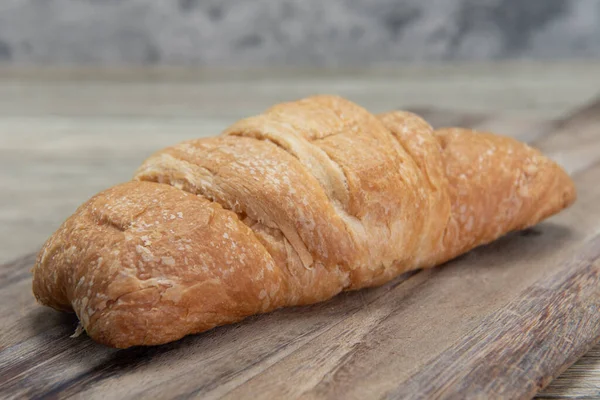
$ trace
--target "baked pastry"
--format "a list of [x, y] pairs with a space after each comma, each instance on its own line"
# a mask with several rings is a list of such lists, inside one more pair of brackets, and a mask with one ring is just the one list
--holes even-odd
[[191, 140], [157, 152], [142, 164], [132, 181], [101, 192], [79, 208], [42, 247], [33, 271], [33, 292], [40, 303], [62, 311], [75, 311], [88, 335], [100, 343], [121, 348], [137, 345], [157, 345], [284, 306], [310, 304], [328, 299], [342, 291], [380, 285], [409, 270], [432, 267], [511, 231], [526, 228], [570, 205], [576, 197], [573, 183], [561, 168], [534, 149], [511, 138], [457, 128], [436, 130], [416, 115], [404, 111], [373, 115], [354, 103], [335, 96], [318, 96], [274, 106], [263, 114], [237, 122], [218, 137]]

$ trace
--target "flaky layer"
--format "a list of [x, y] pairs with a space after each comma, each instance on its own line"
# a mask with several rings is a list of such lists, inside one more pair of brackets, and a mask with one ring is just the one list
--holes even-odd
[[571, 204], [575, 198], [574, 185], [562, 169], [533, 149], [510, 138], [455, 128], [435, 131], [423, 120], [410, 112], [390, 112], [376, 117], [349, 101], [333, 96], [319, 96], [276, 106], [261, 115], [237, 122], [219, 137], [188, 141], [156, 153], [139, 168], [134, 181], [111, 188], [86, 202], [44, 245], [34, 269], [34, 293], [41, 303], [63, 310], [74, 309], [91, 338], [116, 347], [163, 343], [282, 306], [308, 304], [327, 299], [342, 291], [381, 284], [410, 269], [434, 266], [515, 229], [527, 227]]

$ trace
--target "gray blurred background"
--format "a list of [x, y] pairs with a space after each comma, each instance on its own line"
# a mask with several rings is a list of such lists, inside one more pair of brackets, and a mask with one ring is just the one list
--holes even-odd
[[600, 0], [242, 0], [2, 0], [0, 7], [0, 61], [11, 64], [94, 65], [192, 65], [207, 67], [316, 66], [334, 67], [352, 65], [361, 66], [384, 65], [396, 62], [437, 62], [465, 60], [600, 58]]

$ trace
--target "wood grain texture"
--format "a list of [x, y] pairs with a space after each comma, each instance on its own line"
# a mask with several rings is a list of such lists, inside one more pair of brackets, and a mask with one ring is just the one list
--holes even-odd
[[[534, 284], [507, 305], [485, 319], [456, 346], [443, 353], [435, 362], [411, 377], [407, 384], [392, 393], [392, 397], [405, 398], [419, 392], [424, 398], [432, 398], [441, 396], [458, 397], [466, 393], [473, 397], [496, 396], [507, 398], [529, 397], [545, 386], [565, 366], [574, 362], [597, 340], [600, 329], [600, 321], [597, 317], [600, 304], [600, 235], [593, 239], [559, 270], [549, 277]], [[581, 346], [581, 342], [586, 342], [588, 346]]]
[[598, 344], [584, 356], [563, 373], [550, 383], [537, 397], [539, 399], [561, 399], [565, 398], [588, 399], [596, 399], [600, 397], [600, 374], [597, 372], [600, 368], [600, 347]]
[[[85, 337], [69, 338], [77, 323], [74, 317], [38, 307], [31, 296], [28, 272], [33, 260], [31, 256], [0, 267], [0, 304], [12, 304], [0, 309], [0, 397], [93, 398], [201, 397], [206, 398], [375, 398], [390, 397], [427, 398], [435, 395], [442, 398], [465, 398], [467, 388], [471, 397], [527, 398], [587, 350], [598, 337], [597, 314], [599, 299], [600, 210], [596, 202], [600, 195], [600, 153], [586, 150], [600, 144], [597, 125], [600, 103], [554, 123], [538, 124], [529, 119], [505, 118], [481, 112], [460, 119], [483, 130], [504, 124], [504, 131], [526, 139], [552, 153], [574, 176], [580, 198], [574, 207], [529, 231], [512, 234], [436, 269], [409, 274], [379, 288], [344, 294], [326, 303], [277, 311], [163, 346], [118, 351], [100, 346]], [[552, 382], [541, 395], [546, 398], [599, 395], [590, 377], [576, 390], [564, 386], [564, 376], [582, 376], [580, 363], [594, 360], [593, 353]], [[446, 125], [456, 116], [436, 117], [434, 112], [422, 111], [436, 125]]]

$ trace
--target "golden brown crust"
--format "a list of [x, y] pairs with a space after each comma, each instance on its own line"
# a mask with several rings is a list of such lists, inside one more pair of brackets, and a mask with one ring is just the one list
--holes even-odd
[[557, 164], [545, 157], [537, 150], [512, 138], [481, 132], [458, 128], [438, 129], [435, 134], [443, 149], [443, 160], [448, 180], [448, 192], [452, 206], [451, 217], [445, 231], [444, 242], [445, 254], [438, 262], [448, 260], [477, 246], [491, 241], [510, 231], [524, 229], [561, 210], [574, 202], [576, 195], [574, 186], [568, 175]]
[[39, 301], [59, 310], [75, 310], [88, 334], [97, 341], [116, 347], [159, 344], [283, 306], [309, 304], [327, 299], [342, 291], [381, 284], [408, 270], [434, 266], [510, 231], [530, 226], [569, 205], [575, 198], [574, 185], [562, 169], [535, 150], [512, 139], [455, 128], [435, 131], [417, 115], [405, 112], [390, 112], [376, 117], [355, 104], [335, 96], [318, 96], [272, 107], [262, 115], [239, 121], [218, 137], [188, 141], [156, 153], [142, 164], [134, 180], [100, 193], [78, 209], [44, 245], [34, 269], [33, 291]]
[[34, 292], [40, 302], [61, 309], [73, 308], [89, 335], [100, 342], [117, 347], [126, 347], [138, 344], [157, 344], [182, 337], [182, 331], [196, 332], [240, 319], [252, 314], [284, 305], [285, 294], [281, 271], [251, 230], [233, 212], [225, 210], [217, 204], [169, 186], [146, 182], [129, 182], [112, 188], [94, 197], [66, 221], [40, 252], [34, 272]]

